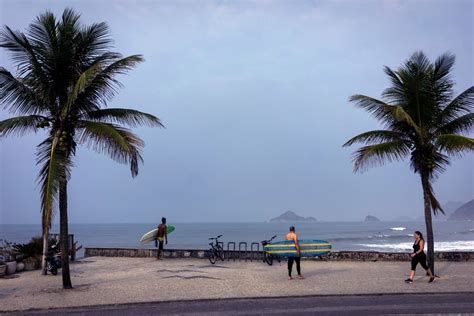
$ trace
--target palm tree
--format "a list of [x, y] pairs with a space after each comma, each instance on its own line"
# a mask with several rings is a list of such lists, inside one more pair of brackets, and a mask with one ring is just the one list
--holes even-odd
[[434, 242], [431, 212], [444, 212], [433, 191], [432, 182], [449, 166], [451, 157], [458, 157], [467, 152], [474, 151], [474, 139], [466, 137], [474, 125], [474, 87], [469, 88], [457, 96], [453, 98], [453, 89], [454, 83], [449, 74], [455, 62], [455, 56], [447, 53], [442, 55], [433, 63], [421, 52], [415, 52], [396, 72], [388, 67], [383, 68], [391, 81], [391, 87], [385, 89], [382, 95], [383, 101], [363, 95], [354, 95], [349, 99], [359, 107], [367, 111], [384, 125], [384, 129], [365, 132], [350, 139], [344, 146], [349, 146], [355, 143], [365, 144], [355, 152], [353, 158], [355, 171], [362, 171], [373, 165], [378, 165], [410, 157], [410, 168], [420, 176], [424, 201], [424, 212], [427, 236], [429, 266], [434, 274]]
[[67, 8], [58, 20], [50, 11], [40, 15], [29, 27], [26, 33], [11, 30], [7, 25], [0, 31], [0, 46], [7, 50], [17, 71], [15, 76], [0, 66], [0, 101], [4, 109], [10, 111], [15, 117], [0, 121], [0, 138], [14, 134], [18, 135], [45, 130], [46, 138], [37, 146], [37, 163], [41, 166], [38, 179], [41, 186], [41, 206], [43, 235], [47, 236], [51, 224], [55, 202], [59, 202], [60, 222], [62, 278], [64, 288], [72, 288], [69, 270], [67, 191], [77, 145], [84, 145], [98, 152], [106, 154], [120, 163], [129, 164], [133, 178], [138, 174], [139, 163], [143, 161], [141, 153], [144, 143], [139, 137], [123, 126], [135, 127], [144, 125], [149, 126], [163, 126], [158, 118], [149, 114], [130, 109], [106, 108], [108, 103], [122, 85], [115, 77], [130, 70], [143, 60], [142, 56], [136, 55], [126, 57], [108, 50], [112, 43], [107, 25], [100, 23], [84, 26], [80, 24], [80, 15]]

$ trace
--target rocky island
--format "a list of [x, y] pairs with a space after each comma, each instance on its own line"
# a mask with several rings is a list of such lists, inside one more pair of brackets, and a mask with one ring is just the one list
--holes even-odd
[[379, 220], [377, 217], [370, 215], [368, 215], [366, 216], [364, 221], [367, 222], [380, 222], [380, 218]]
[[448, 219], [448, 220], [457, 221], [474, 221], [474, 199], [464, 204], [454, 211], [454, 212]]
[[286, 212], [275, 218], [270, 219], [270, 222], [279, 222], [283, 223], [292, 222], [316, 222], [317, 220], [313, 217], [303, 217], [296, 214], [295, 212], [291, 211], [286, 211]]

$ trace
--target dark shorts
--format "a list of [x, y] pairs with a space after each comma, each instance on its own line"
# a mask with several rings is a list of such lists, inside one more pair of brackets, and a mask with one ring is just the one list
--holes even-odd
[[413, 257], [411, 261], [411, 270], [415, 271], [418, 264], [419, 263], [426, 271], [428, 268], [426, 261], [426, 256], [424, 252], [422, 252]]

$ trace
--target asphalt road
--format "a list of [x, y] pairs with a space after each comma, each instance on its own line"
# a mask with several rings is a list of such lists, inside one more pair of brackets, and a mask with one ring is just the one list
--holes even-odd
[[100, 306], [78, 308], [39, 310], [33, 310], [19, 313], [15, 315], [42, 315], [46, 314], [63, 315], [149, 315], [153, 314], [172, 315], [313, 315], [356, 315], [399, 314], [445, 314], [474, 313], [474, 292], [469, 293], [433, 294], [395, 294], [373, 295], [323, 296], [288, 297], [280, 298], [223, 299], [215, 300], [181, 301]]

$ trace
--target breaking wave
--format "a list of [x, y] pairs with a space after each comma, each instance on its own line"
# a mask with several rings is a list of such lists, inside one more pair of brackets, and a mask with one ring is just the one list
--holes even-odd
[[[435, 242], [434, 247], [435, 251], [474, 251], [474, 241], [454, 241], [450, 242]], [[381, 249], [389, 251], [403, 251], [412, 250], [413, 243], [401, 242], [403, 243], [387, 244], [356, 244], [366, 248], [377, 249]]]
[[405, 239], [410, 238], [413, 236], [411, 235], [394, 235], [380, 234], [376, 234], [374, 235], [363, 236], [357, 237], [344, 237], [328, 238], [328, 241], [335, 242], [347, 242], [354, 241], [352, 242], [363, 241], [377, 240], [396, 239]]
[[406, 230], [406, 227], [393, 227], [391, 228], [390, 229], [390, 230], [395, 231], [402, 231]]

